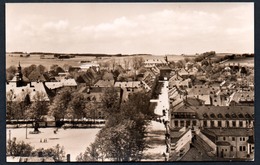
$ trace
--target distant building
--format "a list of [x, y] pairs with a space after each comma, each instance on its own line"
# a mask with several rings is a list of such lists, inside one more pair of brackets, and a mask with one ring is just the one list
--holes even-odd
[[98, 68], [99, 71], [100, 65], [98, 63], [92, 62], [85, 62], [87, 63], [82, 63], [80, 66], [81, 71], [87, 71], [89, 68], [94, 67]]
[[147, 59], [146, 61], [145, 59], [144, 66], [148, 68], [156, 66], [162, 66], [167, 65], [167, 61], [166, 63], [165, 59]]

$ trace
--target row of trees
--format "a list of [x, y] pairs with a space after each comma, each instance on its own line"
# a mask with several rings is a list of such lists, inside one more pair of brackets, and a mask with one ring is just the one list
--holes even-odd
[[[79, 119], [85, 117], [95, 117], [94, 112], [97, 108], [98, 104], [95, 104], [88, 100], [84, 94], [70, 88], [64, 88], [58, 92], [58, 93], [51, 102], [45, 100], [47, 96], [43, 93], [37, 91], [35, 95], [33, 96], [33, 100], [30, 100], [29, 93], [23, 92], [24, 96], [19, 96], [21, 97], [14, 100], [14, 93], [11, 91], [7, 92], [7, 109], [6, 118], [10, 120], [15, 119], [33, 119], [37, 123], [42, 120], [43, 116], [47, 115], [55, 117], [56, 122], [60, 119], [68, 118], [73, 119]], [[35, 128], [37, 131], [37, 124], [35, 124]]]
[[78, 161], [102, 161], [106, 160], [119, 161], [140, 161], [142, 157], [142, 153], [147, 146], [145, 141], [146, 131], [146, 127], [149, 122], [149, 120], [153, 115], [153, 110], [149, 108], [150, 102], [149, 104], [150, 99], [149, 94], [141, 92], [130, 95], [128, 101], [120, 104], [120, 100], [119, 97], [113, 89], [111, 89], [104, 94], [102, 107], [107, 115], [106, 119], [107, 119], [105, 127], [100, 130], [96, 137], [95, 142], [88, 147], [85, 152], [79, 154], [77, 158]]

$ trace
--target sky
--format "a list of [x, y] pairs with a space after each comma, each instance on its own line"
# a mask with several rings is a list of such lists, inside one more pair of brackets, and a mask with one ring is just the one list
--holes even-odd
[[66, 3], [6, 3], [6, 51], [41, 52], [66, 53], [81, 53], [136, 54], [140, 53], [160, 55], [179, 54], [189, 54], [202, 53], [208, 51], [215, 51], [218, 53], [254, 53], [254, 3]]

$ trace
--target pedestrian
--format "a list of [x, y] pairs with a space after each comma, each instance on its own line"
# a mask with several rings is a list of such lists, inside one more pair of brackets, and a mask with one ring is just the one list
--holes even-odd
[[42, 139], [40, 139], [40, 143], [42, 143]]

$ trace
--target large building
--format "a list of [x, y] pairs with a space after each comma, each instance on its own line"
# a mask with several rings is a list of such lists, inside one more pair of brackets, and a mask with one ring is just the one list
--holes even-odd
[[24, 99], [28, 96], [29, 96], [30, 101], [36, 101], [36, 95], [40, 94], [43, 96], [43, 100], [45, 101], [49, 101], [49, 98], [47, 93], [46, 90], [48, 90], [44, 83], [42, 82], [25, 82], [23, 79], [22, 69], [19, 62], [18, 70], [14, 77], [11, 81], [7, 82], [6, 87], [7, 102], [10, 101], [16, 101], [20, 102], [25, 100]]

